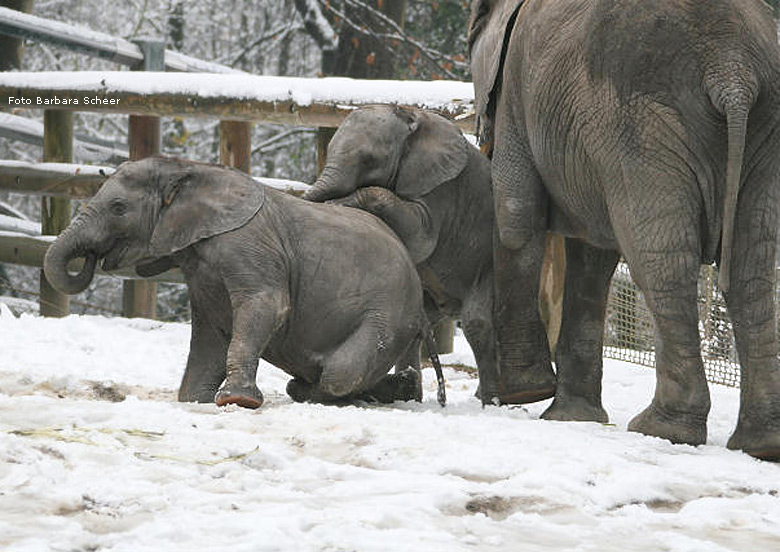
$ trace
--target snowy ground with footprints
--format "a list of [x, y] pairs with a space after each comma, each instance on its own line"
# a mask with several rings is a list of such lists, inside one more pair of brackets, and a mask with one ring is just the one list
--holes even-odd
[[444, 356], [449, 404], [443, 409], [436, 403], [434, 371], [425, 369], [425, 399], [419, 404], [328, 406], [293, 403], [284, 392], [288, 376], [263, 362], [257, 378], [267, 402], [257, 411], [176, 402], [176, 391], [189, 347], [189, 325], [85, 316], [48, 320], [27, 315], [18, 318], [0, 304], [0, 549], [16, 552], [61, 551], [378, 551], [645, 551], [710, 552], [780, 549], [780, 465], [761, 462], [724, 447], [737, 418], [738, 390], [713, 385], [708, 445], [694, 448], [626, 432], [627, 421], [650, 401], [655, 383], [653, 370], [610, 360], [605, 365], [604, 400], [611, 424], [546, 422], [538, 419], [548, 402], [521, 407], [482, 407], [473, 396], [478, 381], [461, 367], [475, 364], [463, 335], [456, 335], [456, 353]]

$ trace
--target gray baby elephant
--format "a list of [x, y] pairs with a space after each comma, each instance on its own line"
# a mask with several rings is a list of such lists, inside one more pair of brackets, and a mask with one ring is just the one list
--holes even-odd
[[342, 123], [328, 146], [328, 161], [319, 179], [304, 197], [313, 201], [329, 201], [369, 211], [385, 221], [402, 239], [415, 263], [423, 285], [427, 315], [432, 323], [445, 317], [460, 319], [467, 339], [476, 357], [480, 381], [480, 397], [483, 402], [525, 403], [553, 396], [555, 388], [554, 379], [535, 389], [505, 373], [499, 376], [496, 366], [496, 340], [492, 320], [493, 302], [493, 239], [494, 217], [489, 159], [467, 141], [455, 124], [436, 113], [390, 106], [372, 106], [354, 111]]
[[[326, 401], [368, 396], [387, 401], [416, 398], [420, 375], [399, 365], [390, 377], [387, 371], [427, 334], [419, 279], [405, 247], [380, 219], [335, 205], [317, 205], [265, 187], [237, 170], [189, 161], [156, 157], [123, 164], [48, 250], [45, 260], [45, 275], [55, 287], [70, 295], [84, 290], [91, 281], [99, 258], [105, 271], [133, 266], [140, 276], [151, 276], [173, 267], [180, 267], [188, 285], [192, 310], [192, 335], [189, 356], [178, 399], [258, 408], [264, 400], [255, 382], [259, 356], [293, 376], [287, 391], [296, 400]], [[69, 260], [86, 256], [85, 268], [74, 276], [67, 272]]]

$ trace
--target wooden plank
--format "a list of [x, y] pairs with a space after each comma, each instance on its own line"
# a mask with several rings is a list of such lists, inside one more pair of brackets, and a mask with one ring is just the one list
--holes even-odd
[[546, 248], [541, 275], [539, 304], [541, 317], [546, 327], [549, 345], [554, 358], [555, 349], [559, 337], [562, 318], [562, 309], [565, 280], [566, 255], [565, 248], [565, 238], [559, 235], [548, 233], [546, 240]]
[[[54, 111], [46, 110], [44, 114], [44, 141], [43, 156], [45, 162], [71, 162], [73, 157], [73, 114], [69, 112]], [[66, 198], [45, 196], [42, 200], [41, 230], [43, 235], [57, 235], [67, 227], [71, 218], [71, 200]], [[58, 291], [50, 284], [41, 269], [40, 276], [40, 312], [41, 316], [62, 317], [69, 315], [69, 296]]]
[[248, 122], [227, 120], [220, 121], [220, 163], [227, 166], [234, 167], [249, 175], [251, 166], [251, 140], [252, 124]]
[[138, 48], [131, 42], [85, 28], [49, 20], [27, 14], [22, 14], [6, 8], [0, 8], [0, 33], [22, 39], [28, 39], [68, 48], [69, 50], [97, 57], [121, 64], [132, 65], [143, 61], [143, 56]]
[[[100, 161], [112, 163], [119, 163], [128, 159], [127, 145], [105, 140], [101, 140], [74, 134], [74, 157], [81, 158], [87, 161]], [[16, 140], [43, 147], [43, 124], [37, 120], [5, 113], [0, 113], [0, 137]]]
[[[69, 197], [75, 199], [85, 199], [93, 196], [105, 180], [114, 173], [114, 167], [58, 163], [32, 163], [16, 161], [0, 161], [0, 189], [26, 194]], [[287, 180], [266, 178], [254, 178], [259, 182], [267, 186], [298, 195], [310, 186], [305, 183]]]
[[[57, 46], [124, 65], [133, 66], [144, 62], [144, 55], [139, 47], [132, 42], [83, 27], [50, 20], [27, 14], [21, 14], [7, 8], [0, 8], [0, 33], [20, 39], [28, 39]], [[216, 63], [201, 60], [170, 50], [165, 50], [164, 69], [170, 71], [228, 73], [244, 73], [236, 69]]]
[[[42, 108], [72, 111], [84, 111], [156, 116], [209, 117], [238, 121], [266, 122], [311, 127], [337, 127], [346, 116], [357, 107], [384, 102], [406, 106], [436, 109], [452, 119], [466, 132], [474, 131], [473, 92], [469, 83], [392, 81], [361, 81], [354, 79], [335, 78], [313, 79], [243, 75], [220, 77], [208, 74], [156, 74], [154, 82], [141, 78], [134, 81], [127, 77], [128, 72], [53, 72], [49, 73], [14, 73], [0, 74], [0, 107], [19, 108]], [[322, 100], [317, 99], [317, 90], [331, 89], [352, 91], [349, 97], [339, 98], [328, 95]], [[214, 87], [213, 82], [221, 78], [228, 79], [223, 87]]]
[[[128, 137], [130, 160], [139, 160], [159, 153], [161, 149], [161, 122], [159, 117], [131, 115], [128, 122]], [[123, 315], [128, 318], [139, 317], [153, 319], [157, 317], [157, 284], [150, 280], [124, 281], [123, 288]], [[144, 62], [135, 69], [142, 71], [158, 71], [162, 69], [164, 62], [164, 43], [145, 40], [141, 40], [136, 42], [144, 54]]]
[[113, 168], [59, 163], [31, 163], [11, 161], [0, 161], [0, 189], [26, 194], [84, 199], [93, 196], [105, 180], [114, 170]]
[[327, 161], [327, 149], [330, 142], [335, 133], [335, 128], [322, 127], [317, 129], [317, 174], [319, 175], [322, 171]]

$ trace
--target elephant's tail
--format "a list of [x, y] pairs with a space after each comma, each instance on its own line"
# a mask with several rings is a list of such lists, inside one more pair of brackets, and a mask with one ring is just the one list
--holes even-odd
[[728, 134], [727, 166], [723, 216], [719, 278], [719, 286], [725, 294], [729, 289], [734, 230], [746, 140], [747, 125], [749, 106], [739, 105], [726, 107], [726, 115]]
[[430, 328], [426, 327], [423, 331], [423, 337], [429, 358], [434, 368], [436, 374], [438, 387], [437, 394], [437, 400], [442, 407], [446, 406], [446, 397], [445, 382], [441, 365], [437, 352], [437, 347]]
[[748, 63], [739, 62], [738, 56], [730, 63], [722, 64], [719, 70], [712, 71], [709, 89], [710, 98], [717, 109], [725, 115], [727, 127], [727, 164], [723, 211], [719, 276], [719, 286], [724, 293], [729, 290], [734, 230], [746, 143], [747, 125], [748, 117], [758, 92], [758, 83]]

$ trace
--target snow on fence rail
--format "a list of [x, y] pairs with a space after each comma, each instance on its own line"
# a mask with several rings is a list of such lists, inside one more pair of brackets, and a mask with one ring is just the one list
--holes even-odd
[[471, 83], [448, 81], [370, 81], [345, 78], [308, 78], [238, 75], [216, 75], [204, 73], [173, 74], [154, 72], [104, 72], [21, 72], [0, 74], [0, 107], [15, 109], [43, 109], [77, 111], [93, 111], [151, 116], [212, 117], [237, 121], [260, 121], [314, 127], [337, 127], [347, 114], [358, 107], [374, 104], [393, 104], [437, 110], [452, 119], [464, 130], [474, 131], [473, 87]]
[[[128, 66], [136, 66], [144, 62], [144, 53], [138, 44], [84, 27], [72, 25], [38, 17], [3, 7], [0, 11], [0, 33], [21, 39], [28, 39], [64, 47], [71, 50]], [[242, 74], [242, 71], [223, 65], [198, 59], [170, 50], [165, 50], [165, 69], [171, 71], [192, 72], [229, 73]]]

